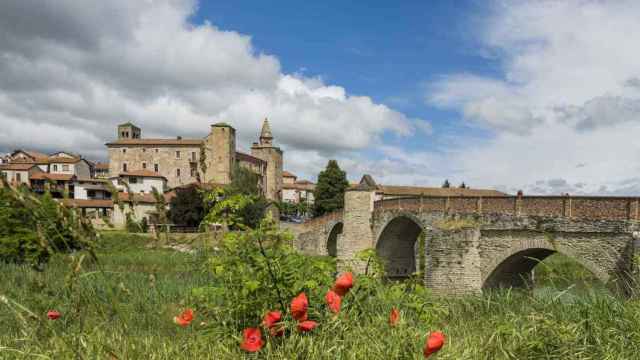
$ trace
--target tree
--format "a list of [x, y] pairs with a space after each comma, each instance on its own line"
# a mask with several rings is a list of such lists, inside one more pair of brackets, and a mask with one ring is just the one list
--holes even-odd
[[443, 188], [450, 188], [450, 184], [448, 180], [449, 179], [446, 179], [443, 184], [442, 187]]
[[463, 182], [462, 182], [459, 187], [459, 188], [464, 189], [468, 188], [466, 184]]
[[341, 170], [336, 160], [330, 160], [325, 170], [320, 172], [318, 176], [318, 180], [314, 194], [314, 216], [319, 216], [343, 208], [344, 204], [344, 194], [349, 185], [345, 172]]
[[261, 196], [262, 192], [259, 184], [260, 176], [247, 168], [236, 164], [233, 171], [231, 183], [226, 187], [225, 192], [229, 194], [239, 194]]
[[176, 188], [176, 196], [170, 200], [170, 205], [169, 218], [173, 224], [192, 227], [198, 227], [204, 217], [204, 210], [203, 197], [199, 188], [194, 186], [184, 188]]

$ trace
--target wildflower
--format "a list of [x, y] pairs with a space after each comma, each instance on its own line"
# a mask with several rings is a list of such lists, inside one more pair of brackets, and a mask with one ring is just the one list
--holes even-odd
[[445, 337], [443, 333], [439, 331], [434, 332], [430, 333], [425, 343], [425, 346], [423, 352], [425, 358], [427, 358], [431, 355], [439, 351], [443, 346], [445, 341]]
[[325, 300], [329, 308], [332, 312], [336, 314], [339, 313], [341, 305], [341, 298], [335, 291], [331, 290], [329, 290], [325, 296]]
[[271, 336], [280, 336], [284, 335], [284, 327], [280, 323], [282, 316], [280, 311], [272, 311], [265, 314], [263, 319], [263, 323], [262, 323], [264, 327], [270, 330]]
[[263, 342], [260, 329], [258, 328], [247, 328], [243, 330], [243, 341], [240, 346], [240, 348], [248, 352], [256, 352], [260, 350], [263, 346]]
[[398, 309], [394, 307], [391, 311], [390, 314], [389, 319], [389, 323], [391, 327], [395, 327], [399, 321], [400, 314]]
[[298, 325], [298, 330], [301, 332], [309, 332], [313, 330], [313, 329], [317, 327], [318, 323], [314, 321], [308, 320], [297, 323], [299, 324]]
[[353, 274], [350, 272], [346, 272], [337, 278], [334, 285], [333, 289], [338, 295], [342, 297], [347, 294], [347, 293], [353, 286]]
[[47, 317], [51, 320], [56, 320], [61, 317], [61, 313], [55, 310], [49, 310], [47, 313]]
[[193, 310], [189, 308], [184, 311], [179, 315], [175, 317], [174, 318], [174, 323], [175, 323], [180, 326], [185, 327], [189, 325], [193, 319], [194, 317]]
[[304, 292], [295, 297], [291, 302], [291, 313], [293, 318], [298, 321], [303, 321], [307, 320], [307, 316], [308, 302], [307, 298]]

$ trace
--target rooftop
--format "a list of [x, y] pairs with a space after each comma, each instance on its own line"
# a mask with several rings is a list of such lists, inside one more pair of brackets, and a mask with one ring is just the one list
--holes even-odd
[[158, 139], [146, 138], [144, 139], [121, 139], [110, 142], [105, 145], [108, 146], [123, 146], [148, 145], [171, 146], [201, 146], [205, 141], [201, 139]]
[[146, 170], [139, 170], [135, 171], [123, 172], [119, 174], [120, 176], [139, 177], [147, 177], [162, 178], [166, 180], [166, 177], [163, 176], [155, 172], [150, 171]]

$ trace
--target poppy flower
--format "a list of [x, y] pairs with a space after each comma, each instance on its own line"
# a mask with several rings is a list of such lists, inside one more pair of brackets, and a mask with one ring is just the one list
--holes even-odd
[[390, 326], [395, 327], [399, 321], [400, 315], [400, 313], [398, 309], [394, 307], [390, 312], [389, 321]]
[[299, 322], [297, 327], [300, 332], [309, 332], [313, 330], [313, 329], [317, 327], [318, 323], [314, 321], [308, 320], [300, 322]]
[[307, 298], [304, 292], [295, 297], [291, 302], [291, 313], [293, 318], [298, 321], [303, 321], [307, 320], [307, 316], [308, 302]]
[[439, 331], [434, 332], [430, 333], [425, 343], [423, 353], [425, 358], [427, 358], [431, 355], [439, 351], [443, 346], [445, 341], [445, 337], [443, 333]]
[[329, 290], [325, 296], [325, 300], [329, 308], [332, 312], [336, 314], [339, 313], [341, 305], [341, 298], [335, 291], [331, 290]]
[[271, 336], [280, 336], [284, 335], [284, 326], [281, 326], [280, 322], [282, 317], [281, 311], [272, 311], [264, 315], [263, 321], [263, 326], [270, 330]]
[[180, 326], [185, 327], [189, 325], [193, 319], [194, 317], [193, 310], [189, 308], [184, 311], [179, 315], [175, 317], [174, 318], [174, 323], [175, 323]]
[[263, 346], [263, 342], [260, 329], [258, 328], [248, 328], [243, 330], [243, 341], [240, 346], [240, 348], [248, 352], [256, 352], [260, 350]]
[[342, 297], [347, 294], [347, 293], [353, 286], [353, 274], [350, 272], [346, 272], [337, 278], [334, 285], [333, 290], [335, 292]]
[[47, 312], [47, 317], [51, 320], [56, 320], [61, 317], [61, 313], [57, 311], [53, 310], [51, 310]]

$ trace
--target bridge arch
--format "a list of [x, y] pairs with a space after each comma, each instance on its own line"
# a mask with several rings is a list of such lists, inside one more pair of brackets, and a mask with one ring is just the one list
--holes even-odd
[[328, 234], [326, 244], [326, 249], [327, 255], [333, 257], [337, 257], [338, 247], [338, 242], [339, 238], [343, 231], [343, 221], [335, 221], [337, 222], [332, 222], [327, 226]]
[[483, 265], [482, 290], [487, 289], [505, 287], [521, 287], [526, 286], [531, 279], [532, 270], [542, 261], [549, 256], [556, 253], [560, 253], [572, 259], [594, 274], [603, 284], [607, 284], [610, 279], [610, 275], [599, 266], [579, 254], [573, 248], [559, 244], [551, 244], [548, 240], [534, 239], [514, 241], [511, 246], [490, 259]]
[[379, 256], [385, 260], [387, 276], [391, 278], [405, 278], [410, 276], [416, 272], [417, 262], [417, 257], [418, 237], [425, 229], [422, 223], [417, 217], [410, 213], [400, 213], [389, 220], [381, 227], [379, 232], [376, 237], [376, 251]]

